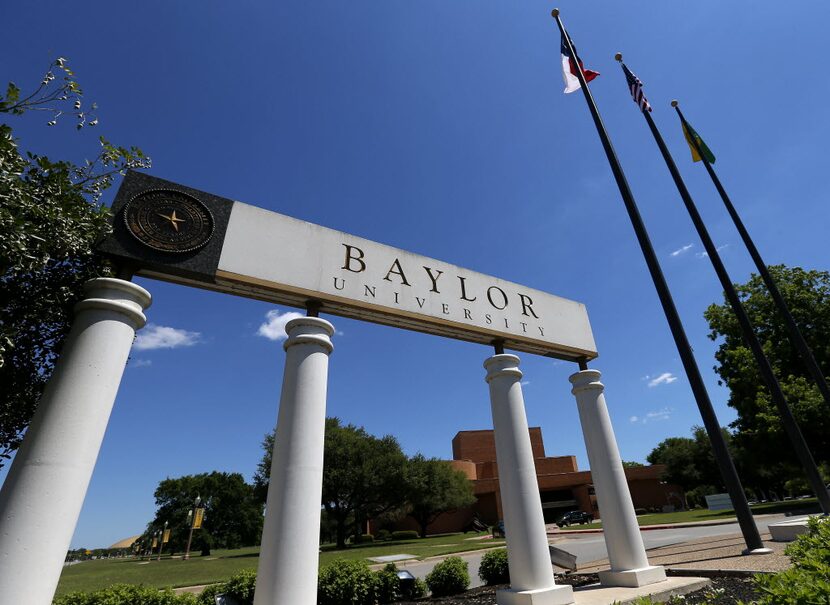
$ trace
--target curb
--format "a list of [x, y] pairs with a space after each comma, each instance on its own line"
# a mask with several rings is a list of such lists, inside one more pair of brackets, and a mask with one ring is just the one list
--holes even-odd
[[[722, 519], [709, 521], [700, 521], [671, 524], [665, 524], [642, 526], [639, 527], [640, 531], [660, 530], [665, 529], [703, 527], [725, 525], [737, 523], [736, 517]], [[593, 529], [559, 530], [560, 531], [547, 532], [547, 536], [563, 536], [573, 534], [583, 534], [604, 533], [603, 528], [591, 528]], [[767, 517], [779, 516], [776, 514], [755, 515], [754, 519], [761, 519]]]
[[762, 574], [771, 575], [779, 572], [770, 571], [730, 570], [723, 569], [719, 570], [691, 569], [666, 567], [666, 575], [670, 577], [704, 577], [709, 578], [732, 577], [743, 577], [747, 578]]
[[[463, 551], [441, 555], [435, 555], [421, 559], [415, 558], [393, 561], [396, 565], [400, 564], [405, 568], [405, 564], [416, 563], [426, 563], [438, 560], [442, 560], [452, 556], [462, 557], [466, 555], [472, 555], [489, 551], [505, 548], [505, 545], [497, 546], [473, 550]], [[388, 563], [375, 563], [368, 566], [373, 570], [381, 569]]]

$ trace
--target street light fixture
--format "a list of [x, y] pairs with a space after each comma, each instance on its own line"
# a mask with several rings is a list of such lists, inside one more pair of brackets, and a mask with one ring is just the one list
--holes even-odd
[[199, 495], [197, 495], [194, 501], [194, 504], [192, 509], [188, 511], [188, 523], [190, 527], [186, 550], [183, 560], [188, 560], [190, 556], [190, 550], [192, 539], [194, 527], [196, 519], [196, 511], [199, 506], [201, 499]]

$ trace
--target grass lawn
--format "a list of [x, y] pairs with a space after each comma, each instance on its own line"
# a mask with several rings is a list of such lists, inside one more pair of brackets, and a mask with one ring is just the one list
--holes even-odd
[[[640, 526], [646, 526], [673, 523], [719, 520], [723, 519], [734, 518], [735, 514], [732, 509], [716, 511], [711, 511], [707, 509], [698, 509], [689, 511], [680, 511], [669, 513], [643, 514], [637, 517]], [[816, 498], [765, 503], [750, 506], [754, 515], [780, 513], [804, 510], [809, 512], [818, 510], [818, 503]], [[603, 527], [599, 521], [591, 524], [575, 525], [563, 529], [563, 531], [596, 528]]]
[[[178, 587], [213, 583], [225, 580], [235, 572], [245, 569], [257, 569], [259, 546], [233, 550], [214, 550], [211, 557], [196, 556], [187, 561], [165, 558], [160, 561], [137, 561], [133, 559], [88, 561], [64, 568], [57, 591], [58, 595], [76, 591], [90, 592], [117, 583], [142, 584], [160, 587]], [[360, 545], [337, 551], [332, 544], [321, 547], [320, 564], [325, 565], [336, 559], [360, 559], [395, 554], [411, 554], [420, 559], [433, 556], [487, 548], [504, 545], [504, 540], [483, 539], [479, 540], [467, 540], [472, 537], [486, 535], [469, 533], [445, 535], [413, 540], [404, 540]]]

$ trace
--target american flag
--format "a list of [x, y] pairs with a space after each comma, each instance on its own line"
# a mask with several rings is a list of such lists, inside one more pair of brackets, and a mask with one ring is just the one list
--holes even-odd
[[631, 94], [634, 101], [642, 110], [651, 112], [652, 108], [645, 97], [643, 90], [643, 84], [638, 77], [629, 70], [625, 64], [622, 65]]

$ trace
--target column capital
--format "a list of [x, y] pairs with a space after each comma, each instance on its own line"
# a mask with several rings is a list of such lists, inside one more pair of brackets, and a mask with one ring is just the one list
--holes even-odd
[[286, 351], [292, 346], [300, 344], [315, 344], [324, 349], [328, 355], [333, 351], [333, 345], [330, 338], [334, 333], [334, 328], [331, 323], [323, 319], [316, 317], [300, 317], [292, 320], [287, 323], [285, 329], [288, 337], [283, 346]]
[[604, 386], [600, 381], [601, 374], [598, 370], [592, 369], [582, 370], [573, 374], [568, 378], [573, 385], [572, 394], [576, 394], [580, 392], [594, 390], [604, 391]]
[[511, 377], [517, 380], [521, 379], [523, 375], [519, 369], [520, 359], [518, 356], [510, 354], [497, 354], [484, 361], [484, 367], [487, 371], [486, 381], [489, 382], [498, 377]]
[[125, 280], [114, 278], [94, 278], [84, 284], [84, 290], [85, 298], [75, 305], [74, 310], [76, 316], [84, 311], [92, 309], [99, 309], [111, 311], [125, 315], [136, 331], [146, 324], [146, 318], [143, 311], [151, 305], [152, 298], [149, 292], [136, 284]]

